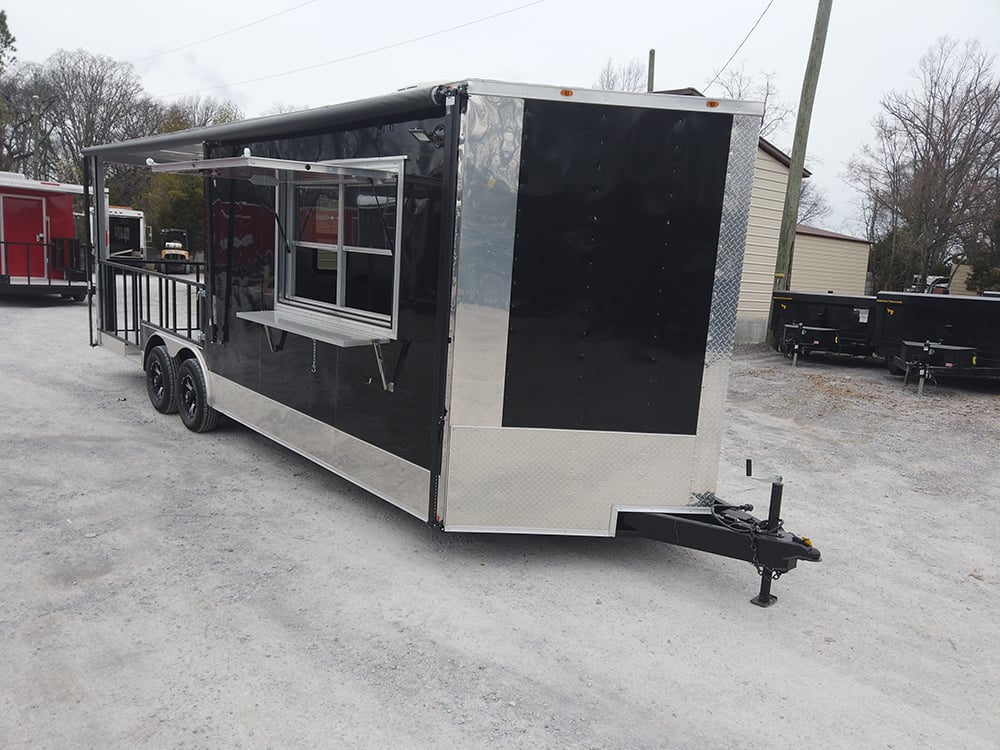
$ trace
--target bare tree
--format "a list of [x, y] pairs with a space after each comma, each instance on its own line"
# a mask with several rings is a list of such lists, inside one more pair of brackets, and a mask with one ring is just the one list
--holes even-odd
[[961, 260], [978, 237], [982, 238], [996, 211], [992, 188], [1000, 159], [1000, 81], [993, 72], [993, 59], [976, 41], [959, 42], [943, 37], [920, 59], [915, 76], [919, 85], [915, 90], [889, 92], [882, 100], [882, 113], [874, 120], [875, 143], [865, 147], [849, 166], [849, 176], [862, 195], [865, 218], [874, 248], [872, 269], [880, 286], [891, 289], [904, 287], [912, 276], [945, 273], [951, 263]]
[[7, 76], [8, 69], [15, 59], [15, 39], [8, 29], [6, 11], [0, 9], [0, 139], [0, 168], [4, 171], [18, 171], [30, 147], [26, 147], [24, 137], [30, 109], [20, 99], [21, 87], [18, 83], [18, 76]]
[[30, 83], [35, 77], [32, 73], [30, 65], [20, 65], [15, 67], [12, 74], [5, 73], [0, 76], [0, 137], [2, 137], [2, 149], [0, 149], [0, 170], [4, 171], [28, 173], [36, 156], [33, 130], [32, 113], [37, 104], [33, 98]]
[[306, 105], [287, 104], [279, 101], [274, 101], [271, 106], [262, 112], [261, 115], [264, 116], [288, 113], [302, 111], [310, 108]]
[[16, 49], [15, 43], [16, 39], [9, 31], [6, 10], [0, 10], [0, 74], [2, 74], [8, 64], [14, 61]]
[[631, 92], [642, 92], [647, 90], [647, 77], [646, 66], [637, 58], [622, 64], [616, 64], [610, 57], [594, 85], [597, 89]]
[[223, 101], [211, 97], [189, 96], [176, 101], [167, 107], [164, 130], [170, 132], [178, 130], [226, 123], [243, 119], [243, 112], [230, 100]]
[[48, 104], [46, 117], [52, 125], [52, 145], [58, 178], [78, 182], [81, 177], [81, 156], [83, 149], [89, 146], [153, 134], [159, 131], [163, 121], [163, 109], [148, 97], [131, 65], [115, 61], [105, 56], [93, 55], [83, 50], [69, 51], [59, 50], [44, 65], [44, 97]]
[[755, 77], [748, 74], [744, 62], [739, 69], [731, 69], [718, 76], [714, 82], [722, 88], [728, 98], [763, 102], [764, 108], [761, 130], [761, 136], [766, 138], [775, 132], [785, 128], [794, 115], [794, 108], [779, 98], [780, 94], [775, 83], [776, 74], [772, 72], [761, 72]]
[[798, 216], [797, 221], [802, 224], [810, 224], [828, 216], [831, 210], [825, 194], [808, 181], [803, 180], [801, 184]]

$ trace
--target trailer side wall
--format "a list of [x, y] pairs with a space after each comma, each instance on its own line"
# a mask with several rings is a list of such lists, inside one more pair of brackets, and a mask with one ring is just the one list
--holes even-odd
[[[514, 104], [502, 97], [471, 96], [463, 154], [463, 183], [445, 509], [446, 526], [453, 530], [613, 534], [617, 506], [668, 507], [693, 505], [714, 488], [721, 420], [734, 327], [758, 122], [754, 118], [704, 112], [525, 99]], [[485, 192], [503, 208], [480, 212]], [[485, 276], [494, 277], [498, 292], [479, 292]]]

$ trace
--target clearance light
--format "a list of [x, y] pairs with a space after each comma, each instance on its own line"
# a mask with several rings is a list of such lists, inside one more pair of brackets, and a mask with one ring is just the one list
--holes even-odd
[[560, 95], [566, 97], [570, 97], [574, 95], [574, 91], [570, 89], [564, 89], [560, 90]]
[[710, 100], [706, 101], [706, 107], [711, 108], [718, 108], [720, 105], [719, 101], [713, 100]]

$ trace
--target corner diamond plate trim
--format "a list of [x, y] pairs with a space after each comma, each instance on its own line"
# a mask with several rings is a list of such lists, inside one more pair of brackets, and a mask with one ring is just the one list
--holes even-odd
[[724, 421], [724, 411], [735, 330], [756, 152], [759, 140], [760, 116], [734, 116], [731, 138], [711, 312], [705, 356], [705, 370], [697, 434], [700, 438], [692, 478], [692, 493], [715, 490]]
[[706, 364], [710, 365], [720, 360], [728, 362], [731, 358], [745, 246], [756, 151], [758, 146], [760, 118], [749, 116], [735, 116], [733, 122], [719, 242], [706, 357]]

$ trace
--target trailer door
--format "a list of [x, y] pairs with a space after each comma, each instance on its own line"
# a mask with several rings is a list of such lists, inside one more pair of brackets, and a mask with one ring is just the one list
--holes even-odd
[[45, 240], [44, 199], [40, 198], [7, 195], [2, 197], [3, 259], [3, 273], [13, 277], [46, 277]]

